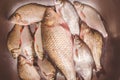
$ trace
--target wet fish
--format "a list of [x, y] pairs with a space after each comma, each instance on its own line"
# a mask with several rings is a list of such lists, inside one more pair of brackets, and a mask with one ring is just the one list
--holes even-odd
[[87, 5], [81, 3], [77, 1], [73, 1], [75, 2], [73, 4], [76, 9], [76, 10], [78, 13], [82, 21], [86, 22], [88, 26], [100, 32], [103, 36], [103, 37], [107, 37], [108, 35], [107, 31], [106, 30], [100, 15], [95, 9]]
[[25, 57], [20, 55], [19, 57], [18, 55], [18, 65], [17, 63], [18, 73], [19, 77], [23, 80], [41, 80], [41, 78], [38, 73], [34, 66], [33, 67], [33, 62], [29, 62], [29, 60]]
[[100, 60], [101, 59], [102, 51], [103, 43], [102, 36], [99, 32], [92, 29], [88, 27], [88, 25], [86, 23], [82, 22], [81, 27], [81, 31], [80, 36], [82, 40], [83, 38], [83, 40], [89, 47], [93, 55], [93, 59], [94, 58], [97, 70], [98, 71], [100, 71], [102, 68]]
[[72, 34], [75, 35], [75, 34], [79, 35], [80, 31], [79, 30], [79, 21], [80, 23], [79, 17], [76, 11], [75, 10], [75, 9], [71, 3], [69, 1], [65, 0], [53, 0], [55, 1], [55, 5], [57, 13], [59, 13], [63, 18], [68, 25]]
[[74, 68], [72, 53], [73, 52], [72, 49], [73, 48], [72, 45], [73, 47], [72, 43], [71, 34], [68, 26], [60, 16], [51, 8], [47, 8], [44, 19], [43, 20], [42, 26], [41, 29], [42, 30], [43, 46], [44, 49], [48, 54], [51, 59], [61, 71], [65, 76], [67, 80], [76, 80], [76, 76]]
[[17, 25], [17, 23], [9, 33], [8, 32], [7, 45], [9, 50], [12, 55], [12, 57], [16, 59], [21, 52], [21, 41], [20, 40], [21, 36], [22, 26], [21, 25]]
[[44, 13], [46, 9], [46, 7], [38, 4], [33, 3], [35, 4], [31, 3], [31, 4], [27, 4], [19, 8], [11, 15], [9, 19], [11, 23], [22, 25], [29, 25], [33, 23], [41, 21], [43, 17]]
[[95, 66], [94, 60], [90, 49], [89, 48], [80, 38], [79, 36], [75, 35], [74, 36], [74, 44], [75, 52], [73, 56], [74, 56], [75, 68], [78, 75], [82, 80], [91, 80], [92, 79], [92, 75], [93, 69]]
[[47, 58], [42, 59], [44, 60], [38, 60], [38, 64], [40, 68], [42, 76], [46, 79], [44, 80], [54, 80], [55, 78], [56, 69], [55, 68]]
[[43, 58], [43, 48], [42, 43], [41, 30], [41, 22], [38, 23], [37, 22], [35, 26], [33, 26], [37, 29], [35, 29], [34, 38], [34, 48], [36, 53], [38, 57], [38, 58], [42, 60]]
[[34, 56], [35, 56], [34, 46], [33, 42], [33, 38], [31, 34], [30, 30], [28, 26], [25, 26], [23, 29], [21, 36], [21, 49], [23, 53], [24, 54], [20, 54], [24, 56], [29, 60], [32, 61]]

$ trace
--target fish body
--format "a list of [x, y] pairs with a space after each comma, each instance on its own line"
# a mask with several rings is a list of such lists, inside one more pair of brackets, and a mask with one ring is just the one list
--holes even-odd
[[91, 51], [93, 55], [94, 60], [96, 65], [97, 71], [100, 71], [102, 69], [101, 62], [100, 63], [102, 53], [103, 41], [102, 36], [99, 32], [92, 29], [88, 27], [86, 23], [82, 22], [81, 27], [81, 31], [80, 36], [83, 41], [87, 44]]
[[102, 37], [107, 37], [108, 35], [107, 31], [106, 30], [100, 15], [95, 9], [87, 5], [81, 3], [77, 1], [73, 1], [75, 2], [73, 4], [76, 9], [77, 12], [82, 21], [86, 22], [86, 23], [89, 27], [98, 31], [104, 36]]
[[21, 52], [21, 40], [20, 42], [21, 35], [22, 27], [23, 26], [19, 25], [16, 24], [10, 32], [9, 32], [7, 40], [7, 45], [9, 50], [12, 55], [12, 57], [16, 59]]
[[74, 56], [75, 68], [78, 75], [81, 79], [86, 80], [91, 80], [92, 76], [93, 69], [95, 65], [93, 57], [91, 51], [87, 45], [81, 40], [79, 36], [75, 35], [74, 38], [74, 42], [75, 52], [73, 56]]
[[77, 34], [78, 36], [80, 32], [79, 29], [79, 21], [80, 23], [79, 17], [76, 11], [75, 10], [75, 9], [72, 4], [68, 1], [64, 0], [56, 0], [56, 4], [55, 5], [57, 13], [59, 13], [63, 18], [68, 25], [70, 30], [73, 35]]
[[33, 65], [33, 62], [29, 63], [29, 60], [25, 57], [20, 55], [19, 57], [18, 55], [18, 65], [17, 63], [18, 73], [19, 77], [23, 80], [41, 80], [41, 79], [37, 71]]
[[34, 48], [36, 53], [38, 57], [38, 58], [42, 60], [43, 58], [43, 48], [42, 43], [41, 30], [41, 22], [37, 23], [35, 27], [36, 27], [36, 30], [34, 36]]
[[30, 3], [32, 4], [27, 4], [23, 6], [22, 6], [15, 11], [12, 15], [11, 17], [10, 15], [9, 21], [12, 23], [22, 25], [29, 25], [33, 23], [41, 21], [43, 17], [44, 13], [46, 9], [46, 7], [38, 4], [33, 3], [35, 4]]
[[24, 54], [20, 54], [24, 56], [28, 59], [28, 60], [33, 61], [33, 57], [35, 56], [34, 46], [33, 42], [33, 38], [31, 34], [30, 30], [28, 26], [25, 26], [23, 29], [21, 36], [21, 49], [23, 53]]
[[46, 58], [42, 59], [44, 60], [39, 60], [38, 63], [39, 66], [41, 71], [42, 76], [46, 79], [44, 80], [54, 80], [55, 76], [56, 70], [49, 60]]
[[41, 30], [42, 30], [43, 47], [44, 49], [48, 54], [48, 55], [56, 66], [58, 67], [65, 76], [67, 80], [76, 80], [76, 75], [75, 73], [73, 61], [72, 54], [73, 50], [72, 52], [72, 45], [73, 47], [72, 43], [70, 31], [67, 25], [64, 21], [52, 8], [48, 8], [46, 11], [45, 18], [43, 20], [45, 21], [43, 21]]

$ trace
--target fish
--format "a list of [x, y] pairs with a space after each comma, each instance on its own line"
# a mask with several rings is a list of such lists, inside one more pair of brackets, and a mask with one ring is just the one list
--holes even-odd
[[100, 32], [104, 38], [108, 37], [108, 34], [105, 28], [105, 24], [104, 26], [103, 21], [101, 15], [93, 8], [92, 7], [85, 4], [80, 3], [82, 2], [74, 1], [73, 4], [79, 16], [82, 21], [86, 22], [87, 25], [91, 28], [96, 30]]
[[21, 49], [23, 53], [21, 55], [25, 56], [29, 61], [33, 61], [34, 56], [36, 55], [35, 52], [34, 47], [33, 38], [31, 34], [30, 30], [28, 26], [24, 26], [23, 31], [22, 29], [21, 40]]
[[43, 58], [44, 53], [43, 55], [44, 52], [43, 51], [42, 41], [41, 32], [41, 22], [38, 23], [37, 22], [35, 26], [33, 26], [37, 29], [35, 29], [34, 38], [34, 48], [37, 55], [40, 60], [44, 59]]
[[8, 33], [7, 40], [7, 45], [8, 49], [12, 55], [12, 56], [15, 60], [19, 55], [21, 52], [21, 42], [20, 37], [21, 39], [21, 34], [23, 27], [21, 25], [15, 24], [11, 31]]
[[33, 62], [30, 62], [25, 56], [21, 55], [19, 55], [18, 58], [17, 68], [19, 77], [23, 80], [41, 80], [41, 78], [38, 73], [34, 66], [33, 67]]
[[38, 59], [38, 65], [40, 69], [41, 73], [41, 74], [45, 80], [55, 80], [56, 69], [55, 68], [50, 61], [46, 58], [45, 58], [42, 60]]
[[27, 4], [22, 6], [17, 9], [16, 10], [9, 18], [8, 20], [12, 23], [14, 24], [25, 25], [29, 25], [33, 23], [41, 21], [43, 19], [44, 13], [46, 9], [46, 7], [42, 5], [34, 3], [29, 3], [31, 4]]
[[41, 28], [42, 34], [43, 48], [44, 50], [48, 55], [52, 61], [64, 75], [65, 76], [67, 80], [76, 80], [76, 75], [74, 67], [73, 59], [72, 54], [73, 50], [71, 49], [73, 49], [72, 40], [71, 34], [68, 26], [60, 15], [55, 12], [53, 8], [47, 8], [45, 14], [44, 19], [43, 19]]
[[95, 63], [90, 49], [89, 48], [82, 39], [80, 39], [79, 35], [74, 35], [74, 51], [75, 51], [73, 55], [75, 57], [73, 58], [75, 65], [75, 69], [78, 75], [81, 80], [91, 80], [92, 79], [93, 69], [95, 67]]
[[[60, 15], [62, 16], [60, 17], [64, 17], [63, 18], [68, 25], [70, 30], [73, 35], [77, 34], [78, 36], [80, 32], [79, 25], [80, 20], [78, 15], [76, 11], [75, 10], [75, 9], [71, 3], [69, 1], [65, 0], [54, 0], [55, 4], [55, 8], [57, 13]], [[68, 15], [68, 13], [69, 13], [69, 14]]]
[[91, 51], [95, 62], [96, 68], [96, 70], [97, 72], [101, 70], [102, 68], [101, 63], [100, 59], [101, 60], [102, 51], [103, 45], [103, 38], [101, 34], [97, 31], [92, 29], [84, 22], [82, 22], [81, 25], [81, 29], [80, 38], [87, 44]]

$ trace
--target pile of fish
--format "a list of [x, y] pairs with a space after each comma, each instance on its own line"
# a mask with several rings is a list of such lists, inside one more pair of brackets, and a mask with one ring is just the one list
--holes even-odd
[[108, 37], [108, 33], [106, 31], [100, 16], [98, 12], [93, 8], [87, 5], [80, 2], [75, 1], [73, 2], [72, 3], [66, 0], [54, 0], [55, 5], [53, 6], [46, 6], [38, 4], [33, 3], [27, 4], [19, 8], [10, 16], [9, 21], [14, 24], [15, 24], [12, 30], [9, 32], [8, 37], [7, 44], [8, 48], [14, 59], [17, 59], [17, 65], [18, 73], [19, 77], [23, 80], [91, 80], [93, 75], [93, 73], [98, 74], [96, 73], [102, 70], [101, 60], [100, 62], [103, 46], [104, 43], [102, 39]]

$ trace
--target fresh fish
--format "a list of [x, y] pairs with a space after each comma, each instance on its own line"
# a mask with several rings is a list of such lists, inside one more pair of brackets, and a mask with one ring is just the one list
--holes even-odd
[[15, 24], [24, 25], [29, 25], [35, 22], [38, 22], [42, 20], [44, 15], [44, 13], [46, 9], [46, 7], [38, 4], [33, 3], [35, 4], [32, 3], [31, 4], [27, 4], [17, 9], [12, 15], [12, 17], [11, 15], [9, 19], [10, 21], [11, 22]]
[[43, 48], [42, 43], [41, 30], [41, 22], [40, 22], [34, 26], [36, 29], [34, 35], [34, 48], [36, 53], [38, 57], [38, 58], [42, 60], [43, 58]]
[[88, 27], [86, 23], [82, 22], [81, 25], [81, 31], [80, 36], [82, 40], [83, 38], [83, 41], [87, 44], [91, 51], [93, 55], [94, 60], [96, 65], [97, 71], [100, 71], [102, 68], [100, 60], [101, 59], [102, 51], [103, 44], [102, 35], [98, 32]]
[[35, 56], [34, 46], [33, 42], [33, 38], [31, 34], [30, 30], [28, 26], [25, 26], [23, 29], [21, 36], [21, 49], [23, 53], [24, 54], [20, 54], [24, 56], [29, 60], [32, 61], [34, 56]]
[[63, 75], [58, 71], [56, 75], [56, 80], [66, 80], [64, 76], [65, 75]]
[[67, 80], [76, 80], [76, 76], [74, 66], [72, 54], [73, 50], [72, 50], [73, 48], [71, 36], [71, 34], [68, 26], [60, 16], [51, 8], [47, 8], [44, 19], [43, 20], [42, 27], [41, 27], [43, 42], [43, 46], [44, 50], [48, 53], [48, 55], [50, 58], [52, 60], [65, 76]]
[[55, 1], [55, 5], [57, 13], [59, 13], [63, 18], [68, 25], [72, 34], [75, 35], [75, 34], [79, 35], [80, 31], [79, 30], [79, 21], [80, 23], [79, 17], [76, 11], [75, 10], [75, 9], [71, 3], [69, 1], [65, 0], [53, 0]]
[[38, 73], [34, 66], [33, 67], [33, 62], [29, 62], [29, 60], [25, 57], [21, 55], [19, 55], [18, 58], [18, 65], [17, 63], [18, 73], [19, 77], [23, 80], [41, 80], [41, 78]]
[[54, 80], [55, 76], [56, 70], [55, 68], [47, 58], [42, 59], [44, 60], [38, 60], [38, 64], [40, 68], [42, 76], [46, 79], [44, 80]]
[[91, 80], [92, 76], [93, 69], [95, 66], [94, 60], [90, 49], [89, 48], [80, 38], [78, 35], [74, 35], [74, 46], [75, 52], [73, 56], [74, 56], [75, 68], [78, 75], [82, 80]]
[[107, 37], [108, 35], [108, 34], [102, 21], [100, 14], [93, 8], [87, 5], [81, 3], [77, 1], [76, 2], [75, 0], [73, 4], [76, 9], [76, 10], [78, 13], [82, 21], [86, 22], [88, 26], [100, 32], [103, 36], [103, 37]]
[[21, 44], [21, 40], [20, 42], [21, 35], [22, 27], [23, 26], [19, 25], [16, 24], [10, 32], [9, 32], [7, 41], [7, 45], [9, 50], [12, 55], [12, 57], [16, 59], [21, 52], [21, 46], [20, 48]]

